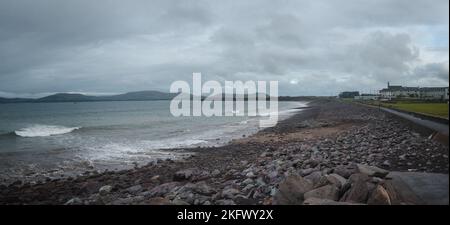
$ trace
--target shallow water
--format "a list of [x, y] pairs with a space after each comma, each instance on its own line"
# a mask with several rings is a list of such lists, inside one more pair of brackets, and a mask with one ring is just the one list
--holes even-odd
[[[182, 157], [183, 153], [169, 149], [226, 144], [230, 140], [257, 132], [260, 117], [175, 117], [170, 114], [169, 107], [170, 101], [128, 101], [126, 102], [91, 102], [69, 103], [34, 103], [0, 104], [0, 178], [3, 183], [18, 179], [32, 179], [80, 174], [88, 170], [122, 169], [137, 165], [142, 165], [157, 159]], [[294, 112], [293, 108], [305, 106], [303, 102], [279, 102], [279, 116], [281, 120]]]

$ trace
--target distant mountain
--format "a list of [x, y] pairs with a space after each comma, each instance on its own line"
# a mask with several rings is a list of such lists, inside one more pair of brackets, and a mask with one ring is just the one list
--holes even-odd
[[35, 99], [19, 98], [4, 98], [0, 97], [0, 103], [15, 103], [30, 102], [34, 100]]
[[[106, 96], [92, 96], [80, 94], [65, 93], [61, 93], [55, 94], [41, 98], [36, 99], [24, 98], [4, 98], [0, 97], [0, 103], [13, 103], [36, 102], [78, 102], [101, 101], [142, 101], [165, 100], [171, 100], [180, 93], [168, 93], [156, 91], [139, 91], [137, 92], [130, 92], [123, 94], [114, 95]], [[299, 101], [309, 99], [308, 97], [300, 97], [280, 96], [278, 100], [281, 101]], [[248, 95], [247, 94], [243, 95], [234, 95], [233, 100], [248, 100], [249, 97], [256, 97], [255, 94]], [[216, 96], [209, 96], [209, 98], [214, 100], [225, 99], [224, 94]], [[202, 100], [206, 98], [205, 96], [201, 96]], [[266, 96], [267, 100], [270, 98], [267, 94]], [[192, 94], [191, 97], [192, 100]]]
[[[246, 101], [248, 101], [249, 97], [251, 99], [259, 100], [259, 98], [258, 94], [243, 94], [245, 95], [239, 94], [233, 94], [233, 100]], [[222, 94], [213, 96], [206, 96], [211, 100], [225, 100], [225, 93]], [[266, 100], [269, 100], [270, 98], [270, 96], [264, 93]], [[201, 98], [203, 99], [207, 98], [205, 97]]]
[[0, 98], [0, 103], [11, 103], [34, 102], [77, 102], [100, 101], [141, 101], [164, 100], [170, 100], [178, 94], [176, 93], [167, 93], [156, 91], [140, 91], [138, 92], [131, 92], [123, 94], [107, 96], [92, 96], [80, 94], [63, 93], [59, 93], [48, 96], [42, 98], [34, 99], [10, 98]]
[[123, 94], [108, 96], [96, 97], [100, 100], [117, 101], [129, 101], [160, 100], [170, 100], [179, 94], [177, 93], [167, 93], [156, 91], [140, 91], [138, 92], [131, 92]]
[[34, 100], [36, 102], [72, 102], [91, 101], [95, 101], [97, 97], [93, 96], [89, 96], [81, 94], [57, 93], [59, 94], [56, 94], [48, 96]]

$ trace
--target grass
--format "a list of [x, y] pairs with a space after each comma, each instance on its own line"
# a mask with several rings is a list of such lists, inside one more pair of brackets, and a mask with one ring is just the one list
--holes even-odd
[[405, 103], [401, 102], [403, 103], [382, 103], [382, 106], [394, 108], [407, 111], [425, 114], [444, 118], [448, 118], [449, 112], [448, 104], [446, 103]]
[[[418, 100], [398, 100], [395, 102], [384, 102], [369, 100], [367, 101], [356, 101], [358, 102], [375, 106], [379, 106], [380, 105], [384, 107], [397, 109], [412, 112], [449, 119], [449, 104], [445, 103], [426, 102]], [[350, 99], [341, 99], [342, 101], [347, 102], [353, 102], [356, 100]]]

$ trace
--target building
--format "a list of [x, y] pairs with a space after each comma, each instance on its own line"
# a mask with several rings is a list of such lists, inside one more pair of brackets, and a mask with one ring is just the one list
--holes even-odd
[[449, 100], [449, 88], [447, 87], [425, 87], [420, 89], [420, 97], [423, 99], [432, 99]]
[[371, 94], [362, 94], [358, 96], [355, 96], [354, 99], [357, 100], [361, 100], [365, 101], [370, 100], [377, 100], [381, 97], [379, 95]]
[[379, 91], [381, 98], [385, 99], [400, 98], [416, 98], [432, 100], [448, 100], [449, 96], [448, 91], [448, 87], [411, 87], [395, 86], [391, 86], [389, 82], [387, 87]]
[[357, 91], [344, 91], [346, 92], [342, 92], [339, 94], [339, 98], [355, 98], [353, 97], [358, 96], [361, 94]]

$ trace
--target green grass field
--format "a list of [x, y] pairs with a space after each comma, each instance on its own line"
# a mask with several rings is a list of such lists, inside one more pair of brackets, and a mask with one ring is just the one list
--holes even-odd
[[395, 108], [398, 109], [408, 111], [425, 114], [444, 118], [448, 118], [449, 112], [448, 104], [446, 103], [382, 103], [382, 106]]

